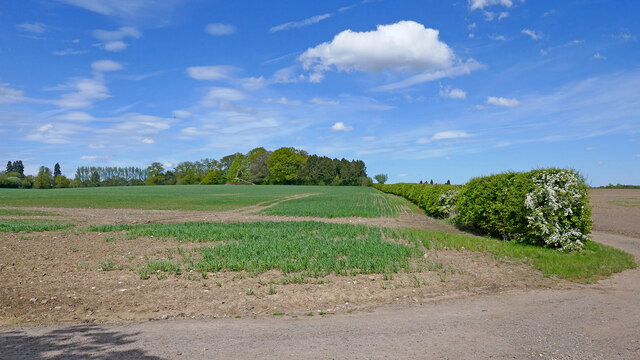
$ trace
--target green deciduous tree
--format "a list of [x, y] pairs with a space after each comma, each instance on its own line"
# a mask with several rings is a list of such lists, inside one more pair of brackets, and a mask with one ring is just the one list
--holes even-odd
[[33, 183], [33, 187], [39, 189], [50, 189], [52, 185], [53, 180], [52, 176], [51, 171], [48, 167], [41, 166], [37, 175]]
[[287, 184], [293, 183], [298, 180], [299, 171], [306, 161], [305, 156], [292, 147], [283, 147], [274, 151], [268, 159], [267, 164], [271, 177], [276, 183]]
[[71, 182], [69, 179], [62, 175], [57, 175], [59, 176], [55, 176], [54, 181], [54, 188], [66, 188], [70, 187], [71, 183]]
[[374, 178], [377, 182], [381, 184], [385, 184], [385, 183], [388, 179], [388, 175], [386, 174], [378, 174], [374, 176]]
[[147, 169], [148, 176], [145, 182], [147, 186], [148, 185], [165, 185], [165, 179], [164, 168], [162, 164], [158, 162], [153, 162]]

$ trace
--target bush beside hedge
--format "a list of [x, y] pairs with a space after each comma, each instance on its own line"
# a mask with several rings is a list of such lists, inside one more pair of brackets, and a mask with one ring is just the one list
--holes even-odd
[[483, 233], [508, 240], [516, 240], [540, 246], [572, 250], [582, 248], [592, 228], [591, 211], [589, 204], [588, 188], [582, 176], [573, 170], [550, 168], [517, 173], [510, 172], [471, 179], [465, 186], [404, 184], [374, 185], [376, 189], [405, 197], [425, 210], [427, 214], [436, 217], [453, 217], [456, 223]]

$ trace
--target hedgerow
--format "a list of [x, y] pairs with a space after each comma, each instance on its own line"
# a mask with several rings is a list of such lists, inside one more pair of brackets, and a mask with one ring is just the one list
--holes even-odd
[[583, 247], [592, 228], [591, 211], [589, 204], [588, 189], [583, 177], [573, 170], [550, 168], [523, 172], [510, 172], [471, 179], [468, 183], [462, 186], [403, 184], [382, 185], [376, 184], [376, 189], [405, 197], [425, 210], [427, 214], [436, 217], [453, 217], [456, 224], [505, 240], [516, 240], [540, 246], [569, 250], [579, 249]]

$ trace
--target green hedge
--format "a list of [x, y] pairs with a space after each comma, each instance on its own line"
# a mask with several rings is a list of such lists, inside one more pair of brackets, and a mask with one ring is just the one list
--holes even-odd
[[473, 229], [479, 232], [508, 240], [516, 240], [540, 246], [570, 250], [582, 248], [592, 227], [588, 188], [582, 176], [574, 170], [550, 168], [517, 173], [510, 172], [471, 179], [465, 186], [403, 184], [374, 185], [379, 190], [405, 197], [425, 210], [427, 214], [436, 217], [454, 217], [454, 221], [461, 226]]
[[423, 184], [400, 183], [396, 184], [374, 184], [373, 187], [381, 191], [401, 196], [409, 200], [425, 210], [428, 215], [439, 218], [445, 218], [455, 215], [456, 204], [455, 203], [456, 195], [462, 187], [457, 185], [437, 185]]

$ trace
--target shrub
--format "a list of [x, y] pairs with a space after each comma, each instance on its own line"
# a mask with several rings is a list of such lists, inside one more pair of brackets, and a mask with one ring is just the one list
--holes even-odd
[[583, 178], [576, 171], [552, 168], [536, 170], [525, 173], [511, 172], [473, 179], [466, 184], [459, 195], [457, 206], [460, 215], [455, 220], [460, 224], [494, 236], [499, 236], [506, 240], [517, 239], [524, 242], [540, 246], [571, 250], [582, 248], [591, 229], [591, 212], [589, 204], [588, 188]]
[[22, 186], [22, 180], [16, 176], [12, 176], [0, 175], [0, 188], [18, 188]]

